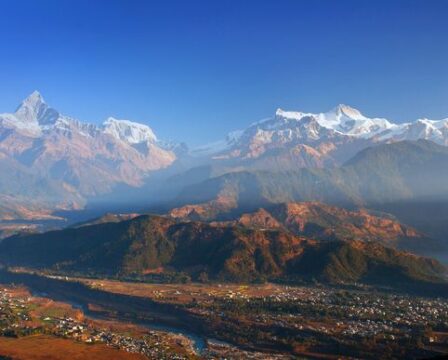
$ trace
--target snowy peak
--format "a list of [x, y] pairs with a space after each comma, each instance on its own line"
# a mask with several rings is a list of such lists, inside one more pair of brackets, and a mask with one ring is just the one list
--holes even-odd
[[399, 127], [395, 135], [395, 139], [414, 140], [423, 139], [430, 140], [443, 145], [448, 145], [448, 119], [438, 120], [419, 119], [412, 123], [404, 124]]
[[448, 119], [437, 120], [419, 119], [413, 122], [398, 124], [392, 122], [384, 118], [369, 118], [355, 108], [344, 104], [340, 104], [331, 110], [323, 113], [313, 113], [297, 111], [286, 111], [282, 109], [277, 109], [274, 116], [255, 123], [249, 126], [243, 133], [248, 136], [243, 137], [245, 142], [250, 134], [254, 139], [263, 135], [264, 143], [276, 141], [280, 144], [290, 143], [294, 144], [298, 141], [307, 144], [311, 141], [331, 140], [333, 136], [340, 136], [375, 141], [394, 141], [423, 139], [430, 140], [443, 145], [448, 145]]
[[237, 138], [229, 142], [229, 137], [225, 140], [218, 142], [207, 147], [207, 152], [212, 153], [214, 149], [216, 153], [229, 152], [242, 155], [247, 147], [261, 153], [260, 148], [279, 148], [301, 144], [307, 145], [325, 142], [343, 141], [341, 137], [345, 137], [348, 142], [354, 138], [373, 139], [378, 135], [386, 132], [393, 133], [398, 126], [382, 118], [368, 118], [357, 109], [347, 105], [341, 104], [331, 110], [323, 113], [316, 113], [297, 111], [288, 111], [278, 108], [272, 117], [253, 123], [243, 131], [239, 131]]
[[40, 118], [44, 115], [48, 108], [48, 107], [40, 93], [37, 91], [35, 91], [31, 94], [24, 100], [22, 102], [17, 109], [14, 115], [19, 119], [26, 122], [38, 122]]
[[[294, 111], [287, 111], [277, 108], [274, 119], [279, 124], [288, 120], [286, 123], [293, 125], [289, 121], [294, 120], [299, 123], [309, 122], [311, 119], [315, 119], [320, 126], [327, 129], [332, 130], [340, 134], [361, 137], [371, 137], [381, 132], [391, 128], [393, 125], [388, 120], [380, 118], [369, 118], [363, 115], [359, 110], [344, 104], [340, 104], [328, 112], [322, 113], [310, 113]], [[258, 125], [271, 123], [273, 121], [268, 119], [258, 123]]]
[[42, 96], [38, 91], [35, 91], [27, 97], [19, 106], [14, 114], [16, 121], [18, 127], [26, 128], [28, 123], [29, 130], [37, 134], [41, 130], [40, 126], [43, 125], [55, 124], [60, 117], [59, 112], [48, 106]]
[[109, 117], [103, 124], [103, 132], [112, 136], [118, 139], [126, 142], [130, 144], [138, 144], [144, 142], [149, 142], [153, 143], [157, 142], [157, 138], [152, 130], [149, 126], [143, 124], [137, 123], [127, 120], [121, 120], [111, 117]]
[[34, 108], [38, 108], [41, 106], [46, 104], [45, 101], [40, 93], [36, 90], [31, 93], [28, 97], [23, 100], [21, 104], [18, 108], [17, 110], [18, 110], [23, 107]]
[[325, 142], [327, 144], [346, 141], [350, 143], [357, 139], [368, 140], [374, 142], [412, 140], [423, 139], [430, 140], [443, 145], [448, 145], [448, 119], [438, 120], [419, 119], [413, 122], [397, 124], [384, 118], [368, 117], [355, 108], [344, 104], [339, 104], [330, 111], [319, 113], [314, 113], [298, 111], [287, 111], [279, 108], [275, 111], [275, 115], [250, 124], [246, 129], [231, 133], [224, 139], [196, 149], [196, 153], [200, 155], [210, 155], [217, 154], [221, 159], [223, 154], [239, 156], [255, 151], [261, 154], [266, 148], [282, 148], [293, 147], [298, 144], [313, 145]]
[[333, 113], [335, 117], [339, 117], [340, 118], [344, 116], [351, 119], [356, 120], [363, 120], [367, 118], [358, 110], [354, 108], [347, 105], [341, 104], [338, 105], [338, 106], [333, 109], [330, 113]]
[[312, 113], [293, 111], [286, 111], [280, 108], [276, 110], [275, 116], [278, 117], [290, 119], [300, 120], [305, 117], [313, 116], [317, 118], [324, 118], [329, 121], [340, 122], [344, 119], [359, 120], [365, 120], [366, 118], [360, 111], [354, 108], [344, 104], [340, 104], [330, 111], [325, 113]]
[[[151, 129], [143, 125], [124, 120], [108, 119], [103, 127], [78, 120], [60, 113], [46, 104], [42, 96], [38, 92], [34, 92], [23, 101], [14, 113], [0, 114], [0, 149], [3, 173], [16, 182], [10, 197], [20, 199], [20, 208], [26, 216], [34, 216], [21, 203], [34, 205], [35, 196], [38, 196], [36, 204], [43, 199], [52, 209], [54, 205], [59, 209], [74, 209], [83, 205], [88, 197], [109, 193], [120, 184], [135, 187], [142, 186], [148, 173], [170, 166], [176, 159], [176, 152], [164, 150], [156, 144], [147, 142], [133, 145], [141, 141], [156, 139]], [[47, 205], [43, 205], [45, 210], [42, 214], [48, 217]]]
[[305, 114], [301, 112], [289, 111], [284, 111], [283, 109], [279, 108], [278, 108], [275, 113], [275, 116], [279, 118], [282, 118], [299, 120], [305, 116], [310, 114]]
[[352, 136], [366, 138], [370, 138], [382, 132], [392, 128], [393, 124], [386, 119], [382, 118], [369, 118], [365, 116], [358, 110], [350, 106], [341, 104], [329, 112], [320, 114], [317, 114], [319, 123], [323, 126], [334, 130], [342, 134]]
[[82, 122], [76, 119], [63, 115], [48, 105], [38, 91], [35, 91], [19, 104], [15, 113], [0, 114], [0, 127], [14, 129], [24, 136], [40, 137], [46, 134], [58, 133], [60, 135], [71, 136], [75, 134], [87, 137], [95, 137], [102, 134], [106, 134], [126, 143], [131, 145], [149, 142], [155, 144], [158, 140], [151, 128], [146, 125], [126, 120], [122, 120], [111, 117], [106, 120], [102, 126]]

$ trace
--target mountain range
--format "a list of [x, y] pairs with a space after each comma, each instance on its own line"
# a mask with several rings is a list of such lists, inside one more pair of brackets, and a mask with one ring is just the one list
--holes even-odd
[[[152, 203], [164, 203], [178, 207], [183, 205], [211, 202], [212, 206], [232, 208], [252, 202], [254, 206], [290, 201], [316, 200], [345, 205], [364, 205], [368, 203], [435, 195], [445, 192], [444, 178], [445, 146], [448, 142], [448, 119], [438, 121], [423, 119], [398, 125], [384, 118], [369, 118], [357, 110], [346, 105], [340, 105], [328, 112], [315, 114], [277, 110], [273, 117], [252, 124], [245, 129], [232, 132], [222, 141], [190, 150], [184, 145], [160, 140], [149, 126], [126, 120], [120, 120], [110, 117], [101, 125], [85, 123], [65, 115], [49, 106], [38, 92], [34, 92], [22, 102], [14, 113], [0, 115], [0, 220], [43, 219], [58, 218], [56, 211], [81, 209], [94, 201], [113, 202], [140, 202], [150, 207]], [[414, 142], [416, 140], [428, 140], [432, 143]]]
[[266, 204], [293, 201], [310, 201], [317, 200], [329, 203], [351, 206], [367, 205], [411, 199], [432, 198], [446, 199], [448, 192], [448, 148], [426, 140], [404, 141], [387, 144], [381, 144], [366, 148], [341, 166], [324, 168], [300, 168], [284, 171], [232, 171], [219, 176], [207, 177], [188, 186], [180, 193], [176, 200], [180, 204], [200, 204], [231, 209], [238, 207], [244, 208], [262, 206]]
[[225, 140], [199, 148], [196, 152], [211, 153], [215, 159], [238, 159], [243, 160], [274, 156], [295, 157], [302, 166], [321, 166], [327, 164], [340, 164], [352, 157], [359, 150], [375, 143], [423, 139], [432, 141], [442, 145], [448, 144], [448, 119], [438, 120], [419, 119], [414, 122], [396, 124], [384, 118], [369, 118], [365, 116], [358, 110], [346, 105], [340, 105], [326, 113], [310, 113], [287, 111], [278, 109], [273, 117], [254, 123], [244, 130], [231, 132]]
[[[12, 114], [0, 114], [0, 237], [7, 237], [0, 242], [0, 260], [3, 264], [86, 274], [107, 274], [113, 276], [144, 275], [155, 272], [186, 273], [194, 279], [204, 274], [211, 279], [234, 281], [275, 280], [288, 281], [362, 282], [370, 284], [394, 286], [430, 286], [443, 283], [445, 268], [436, 261], [421, 256], [446, 251], [447, 216], [439, 215], [434, 224], [431, 204], [425, 214], [418, 211], [419, 204], [435, 200], [448, 205], [448, 119], [438, 121], [422, 120], [398, 125], [384, 118], [369, 118], [349, 106], [341, 105], [328, 112], [315, 114], [277, 110], [275, 116], [252, 124], [242, 131], [234, 131], [222, 141], [189, 150], [186, 145], [160, 140], [149, 126], [110, 117], [100, 125], [88, 124], [62, 114], [48, 105], [38, 92], [33, 92]], [[61, 222], [59, 230], [46, 232], [45, 221]], [[105, 211], [121, 210], [92, 220], [83, 221]], [[89, 217], [76, 217], [83, 210]]]
[[101, 126], [85, 123], [64, 115], [47, 105], [42, 97], [37, 91], [24, 100], [14, 114], [0, 114], [0, 165], [2, 172], [0, 179], [0, 192], [2, 199], [1, 213], [3, 218], [27, 218], [42, 217], [42, 211], [34, 213], [31, 209], [27, 211], [21, 209], [21, 204], [35, 204], [41, 209], [76, 209], [84, 206], [87, 197], [110, 192], [116, 184], [123, 183], [133, 186], [140, 186], [148, 172], [169, 166], [176, 158], [175, 150], [162, 146], [148, 126], [124, 120], [109, 118]]

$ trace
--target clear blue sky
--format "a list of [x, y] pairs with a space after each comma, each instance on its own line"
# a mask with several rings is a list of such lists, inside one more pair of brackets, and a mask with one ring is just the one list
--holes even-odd
[[277, 107], [307, 111], [325, 111], [340, 103], [350, 104], [371, 116], [384, 116], [401, 122], [421, 117], [437, 118], [448, 117], [448, 1], [340, 0], [323, 1], [277, 0], [189, 1], [108, 0], [0, 0], [0, 111], [11, 111], [24, 96], [36, 89], [40, 90], [49, 103], [64, 113], [87, 121], [100, 123], [109, 115], [144, 122], [150, 125], [161, 138], [182, 139], [193, 145], [221, 138], [226, 132], [243, 127], [251, 122], [271, 115]]

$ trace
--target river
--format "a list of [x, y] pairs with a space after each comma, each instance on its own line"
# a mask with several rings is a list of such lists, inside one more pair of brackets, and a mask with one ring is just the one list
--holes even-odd
[[[109, 312], [114, 314], [113, 319], [146, 327], [148, 329], [164, 331], [183, 335], [191, 341], [196, 352], [200, 355], [206, 348], [206, 335], [200, 332], [201, 328], [200, 324], [188, 317], [186, 312], [171, 305], [159, 305], [151, 300], [139, 297], [109, 293], [101, 290], [93, 289], [79, 283], [48, 278], [35, 275], [11, 273], [2, 271], [0, 275], [0, 282], [7, 283], [21, 283], [28, 287], [33, 295], [49, 298], [53, 300], [68, 303], [74, 307], [80, 309], [89, 318], [101, 320], [110, 320]], [[94, 304], [107, 311], [92, 311], [88, 304]]]

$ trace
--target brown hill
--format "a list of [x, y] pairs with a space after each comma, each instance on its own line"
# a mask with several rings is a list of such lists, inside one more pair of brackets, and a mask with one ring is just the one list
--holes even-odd
[[[141, 216], [131, 220], [114, 223], [106, 223], [50, 232], [43, 234], [18, 236], [9, 238], [0, 243], [0, 260], [7, 265], [24, 266], [87, 274], [132, 275], [142, 276], [155, 270], [185, 272], [196, 278], [205, 272], [210, 279], [233, 281], [252, 281], [260, 279], [298, 281], [308, 281], [314, 279], [327, 282], [362, 282], [393, 286], [443, 283], [444, 268], [436, 261], [385, 247], [378, 243], [331, 241], [320, 242], [282, 230], [271, 230], [251, 229], [236, 225], [222, 224], [216, 225], [198, 222], [177, 223], [174, 219], [157, 216]], [[389, 273], [395, 276], [382, 276]]]
[[[402, 224], [388, 214], [382, 213], [373, 213], [365, 209], [354, 211], [317, 202], [294, 202], [271, 206], [237, 216], [235, 220], [227, 220], [226, 223], [259, 229], [282, 229], [298, 236], [304, 236], [320, 240], [335, 240], [373, 242], [378, 242], [388, 246], [416, 251], [424, 246], [430, 246], [431, 239], [411, 227]], [[208, 220], [219, 219], [222, 214], [219, 207], [214, 206], [214, 202], [206, 205], [193, 205], [175, 209], [169, 213], [172, 217], [184, 220]], [[224, 214], [230, 215], [226, 208]]]

